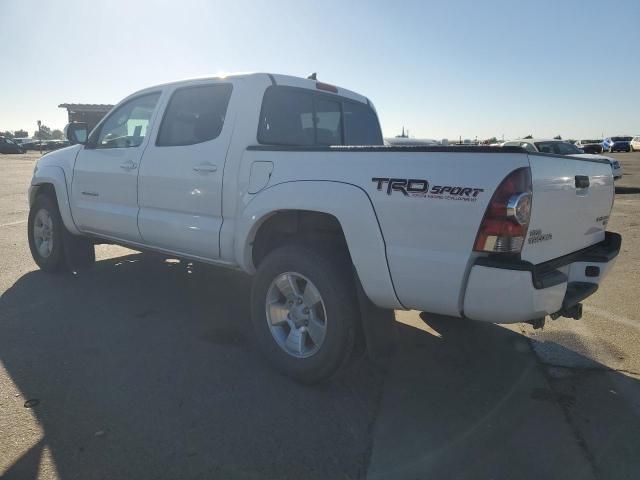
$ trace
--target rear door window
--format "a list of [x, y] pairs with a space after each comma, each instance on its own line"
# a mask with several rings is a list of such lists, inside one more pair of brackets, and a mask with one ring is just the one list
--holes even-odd
[[174, 92], [167, 107], [161, 124], [156, 143], [157, 146], [168, 146], [191, 145], [211, 140], [219, 136], [222, 130], [232, 90], [232, 84], [213, 84], [180, 88]]

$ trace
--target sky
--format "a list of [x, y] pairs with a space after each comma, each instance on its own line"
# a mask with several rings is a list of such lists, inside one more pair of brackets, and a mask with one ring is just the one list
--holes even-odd
[[64, 128], [67, 111], [56, 106], [61, 103], [115, 103], [136, 90], [167, 81], [217, 73], [262, 71], [304, 76], [317, 71], [319, 80], [345, 87], [368, 96], [375, 103], [385, 136], [397, 135], [403, 126], [417, 138], [515, 138], [531, 134], [537, 137], [585, 138], [622, 134], [640, 134], [640, 0], [567, 0], [335, 1], [331, 0], [205, 1], [64, 0], [55, 2], [28, 0], [0, 0], [0, 41], [4, 54], [0, 76], [0, 131], [25, 128], [31, 136], [38, 119], [51, 128]]

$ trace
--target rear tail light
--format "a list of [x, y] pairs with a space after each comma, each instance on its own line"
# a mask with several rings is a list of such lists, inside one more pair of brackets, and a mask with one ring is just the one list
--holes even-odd
[[503, 180], [494, 193], [488, 206], [479, 229], [474, 246], [474, 251], [496, 253], [519, 253], [523, 246], [529, 223], [531, 211], [532, 193], [530, 168], [526, 167], [513, 171]]

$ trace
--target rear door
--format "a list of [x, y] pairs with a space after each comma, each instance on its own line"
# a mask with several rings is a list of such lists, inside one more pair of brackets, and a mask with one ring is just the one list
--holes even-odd
[[184, 86], [177, 87], [172, 91], [158, 129], [156, 138], [147, 148], [142, 159], [139, 182], [139, 211], [138, 223], [144, 242], [151, 246], [189, 255], [210, 259], [219, 258], [219, 234], [222, 223], [222, 183], [225, 160], [233, 129], [233, 121], [228, 113], [233, 111], [231, 103], [233, 84], [228, 81], [207, 80]]
[[154, 114], [161, 92], [153, 92], [139, 95], [127, 101], [111, 112], [91, 138], [88, 144], [80, 149], [75, 162], [71, 193], [72, 212], [75, 223], [82, 231], [104, 235], [128, 241], [139, 242], [141, 238], [138, 230], [137, 221], [138, 208], [137, 195], [138, 170], [141, 157], [148, 140], [147, 132], [151, 129]]
[[549, 156], [537, 154], [529, 156], [532, 178], [533, 196], [531, 218], [525, 243], [521, 255], [522, 259], [536, 264], [568, 254], [599, 242], [603, 240], [613, 202], [614, 188], [611, 167], [607, 161], [585, 160], [563, 156]]

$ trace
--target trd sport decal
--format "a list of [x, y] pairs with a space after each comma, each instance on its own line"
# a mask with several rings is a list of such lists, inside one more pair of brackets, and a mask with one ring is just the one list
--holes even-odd
[[393, 192], [399, 192], [406, 196], [440, 199], [468, 201], [475, 202], [478, 196], [485, 189], [459, 186], [432, 186], [430, 190], [428, 180], [420, 179], [382, 178], [376, 177], [371, 179], [377, 186], [378, 191], [386, 190], [387, 195], [392, 195]]

